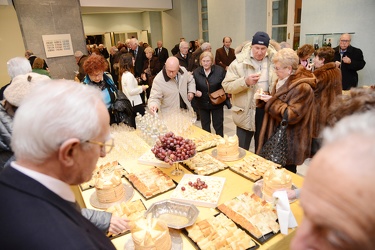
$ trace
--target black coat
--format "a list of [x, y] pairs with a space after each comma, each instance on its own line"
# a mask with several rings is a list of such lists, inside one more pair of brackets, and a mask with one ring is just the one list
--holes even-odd
[[193, 75], [195, 80], [196, 85], [196, 89], [202, 92], [202, 97], [195, 97], [197, 104], [200, 109], [211, 109], [222, 108], [225, 103], [217, 105], [212, 105], [210, 101], [208, 92], [208, 88], [206, 80], [209, 82], [209, 89], [210, 93], [211, 93], [223, 87], [221, 84], [226, 75], [226, 71], [221, 67], [217, 65], [212, 65], [210, 74], [206, 77], [203, 66], [197, 68], [193, 71]]
[[11, 143], [11, 136], [12, 132], [13, 118], [8, 114], [3, 106], [4, 105], [0, 105], [0, 171], [1, 171], [5, 164], [13, 154], [10, 143]]
[[[357, 71], [363, 69], [366, 63], [363, 56], [361, 49], [356, 48], [352, 46], [348, 46], [346, 53], [345, 51], [342, 57], [347, 56], [351, 59], [351, 63], [349, 64], [343, 63], [342, 62], [340, 67], [342, 76], [342, 89], [344, 90], [348, 90], [352, 87], [357, 87], [358, 85], [358, 76]], [[335, 50], [335, 54], [334, 61], [338, 61], [341, 62], [341, 58], [339, 46], [333, 49]]]
[[0, 245], [2, 249], [59, 249], [63, 250], [68, 249], [104, 249], [102, 250], [116, 249], [106, 235], [97, 228], [89, 221], [82, 216], [79, 210], [75, 208], [73, 204], [63, 199], [40, 183], [11, 167], [6, 167], [0, 175], [0, 199], [3, 203], [0, 207], [0, 224], [2, 225], [0, 229]]
[[143, 71], [143, 68], [145, 60], [147, 60], [147, 58], [144, 52], [144, 48], [140, 46], [138, 46], [138, 51], [136, 57], [135, 55], [135, 51], [132, 50], [133, 56], [135, 57], [134, 74], [135, 77], [140, 77]]
[[155, 56], [157, 56], [160, 63], [160, 67], [163, 68], [165, 63], [169, 56], [168, 51], [166, 48], [162, 47], [162, 49], [160, 53], [159, 52], [159, 48], [155, 48]]

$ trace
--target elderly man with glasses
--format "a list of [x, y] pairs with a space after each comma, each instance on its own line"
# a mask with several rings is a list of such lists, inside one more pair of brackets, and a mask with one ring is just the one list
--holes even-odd
[[362, 50], [358, 48], [351, 46], [351, 35], [347, 33], [341, 35], [340, 39], [339, 44], [340, 45], [333, 49], [335, 50], [335, 55], [334, 59], [336, 66], [341, 69], [342, 79], [342, 90], [348, 90], [352, 87], [358, 87], [358, 76], [357, 71], [363, 69], [366, 63], [363, 56]]
[[[116, 249], [103, 232], [83, 216], [77, 207], [75, 197], [69, 185], [77, 185], [90, 180], [99, 157], [104, 157], [111, 150], [114, 145], [110, 135], [109, 115], [101, 94], [100, 90], [86, 85], [81, 85], [65, 80], [48, 80], [44, 82], [38, 82], [25, 98], [15, 114], [11, 144], [16, 160], [8, 167], [3, 170], [0, 176], [0, 199], [3, 203], [0, 207], [0, 222], [2, 226], [0, 230], [0, 246], [5, 249]], [[17, 235], [22, 235], [21, 241]]]

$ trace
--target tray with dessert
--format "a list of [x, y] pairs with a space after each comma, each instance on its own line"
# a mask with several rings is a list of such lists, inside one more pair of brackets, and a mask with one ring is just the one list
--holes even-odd
[[277, 215], [273, 204], [267, 202], [260, 198], [254, 194], [250, 194], [246, 192], [231, 200], [227, 201], [217, 207], [220, 211], [226, 215], [238, 225], [256, 239], [260, 243], [262, 244], [271, 238], [279, 232], [280, 227], [277, 221]]
[[181, 180], [178, 185], [170, 196], [171, 200], [174, 200], [193, 204], [197, 206], [209, 207], [213, 208], [217, 206], [225, 183], [226, 178], [220, 177], [206, 176], [190, 174], [185, 174]]
[[217, 141], [222, 137], [220, 136], [215, 134], [209, 133], [205, 134], [200, 136], [201, 137], [192, 138], [192, 141], [195, 143], [196, 147], [196, 151], [200, 152], [214, 147], [217, 145]]
[[[123, 202], [116, 204], [110, 207], [105, 212], [109, 212], [118, 217], [124, 218], [128, 218], [130, 220], [136, 220], [139, 218], [143, 217], [147, 209], [141, 199], [125, 202]], [[112, 239], [119, 237], [126, 234], [130, 233], [130, 231], [129, 230], [117, 235], [113, 235], [109, 233], [106, 235], [109, 236], [111, 240]]]
[[220, 161], [216, 159], [209, 154], [204, 152], [198, 152], [195, 156], [189, 159], [184, 161], [182, 164], [191, 171], [199, 175], [210, 175], [216, 173], [225, 169], [229, 167], [228, 166]]
[[280, 167], [280, 165], [273, 162], [265, 159], [255, 154], [251, 153], [247, 155], [240, 161], [230, 166], [229, 165], [229, 169], [238, 174], [254, 182], [262, 178], [265, 172], [270, 169], [275, 169], [279, 167]]
[[192, 242], [194, 246], [198, 249], [244, 249], [253, 250], [259, 248], [259, 245], [253, 241], [253, 240], [245, 231], [238, 227], [235, 223], [222, 213], [220, 213], [215, 216], [212, 216], [208, 218], [195, 223], [193, 225], [186, 228], [182, 230], [182, 233], [186, 235]]
[[143, 171], [132, 173], [127, 173], [125, 176], [133, 186], [134, 188], [138, 190], [141, 195], [147, 200], [161, 194], [166, 192], [176, 187], [176, 183], [166, 174], [157, 168], [152, 168]]
[[103, 164], [99, 165], [98, 164], [93, 172], [91, 180], [90, 180], [87, 182], [80, 184], [80, 187], [82, 191], [84, 191], [94, 187], [98, 177], [98, 173], [104, 169], [108, 169], [113, 168], [116, 173], [116, 174], [120, 176], [124, 176], [126, 172], [124, 168], [116, 161], [111, 161], [113, 162], [107, 162]]

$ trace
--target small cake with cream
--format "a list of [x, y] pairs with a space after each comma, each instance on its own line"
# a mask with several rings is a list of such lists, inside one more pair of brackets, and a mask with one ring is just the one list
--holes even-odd
[[132, 239], [134, 243], [134, 250], [170, 250], [172, 246], [171, 235], [170, 237], [168, 226], [162, 221], [156, 218], [152, 218], [151, 214], [146, 218], [141, 218], [135, 221], [131, 229]]
[[123, 199], [125, 195], [125, 189], [121, 179], [121, 172], [115, 170], [115, 166], [109, 166], [101, 168], [98, 172], [95, 186], [97, 198], [99, 202], [104, 203], [113, 203]]
[[217, 158], [220, 160], [226, 161], [230, 161], [237, 160], [239, 156], [240, 153], [239, 148], [239, 143], [237, 135], [231, 136], [224, 135], [224, 138], [219, 139], [217, 143]]
[[282, 190], [287, 190], [292, 188], [292, 178], [291, 176], [285, 168], [280, 168], [282, 169], [271, 169], [265, 172], [263, 176], [263, 189], [262, 187], [263, 198], [267, 201], [272, 202], [273, 200], [273, 194], [275, 191]]

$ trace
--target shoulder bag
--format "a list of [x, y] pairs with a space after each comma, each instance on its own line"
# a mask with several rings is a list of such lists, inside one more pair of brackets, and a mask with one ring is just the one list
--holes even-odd
[[218, 90], [214, 92], [210, 93], [209, 86], [209, 84], [206, 78], [206, 81], [208, 89], [208, 93], [210, 100], [211, 104], [216, 105], [218, 105], [222, 103], [226, 100], [226, 94], [223, 88], [221, 88]]
[[283, 118], [280, 124], [277, 128], [275, 132], [266, 142], [263, 146], [260, 153], [260, 156], [275, 163], [282, 165], [280, 166], [285, 166], [286, 164], [288, 152], [288, 148], [287, 131], [286, 131], [288, 124], [288, 113], [287, 108], [283, 114]]

